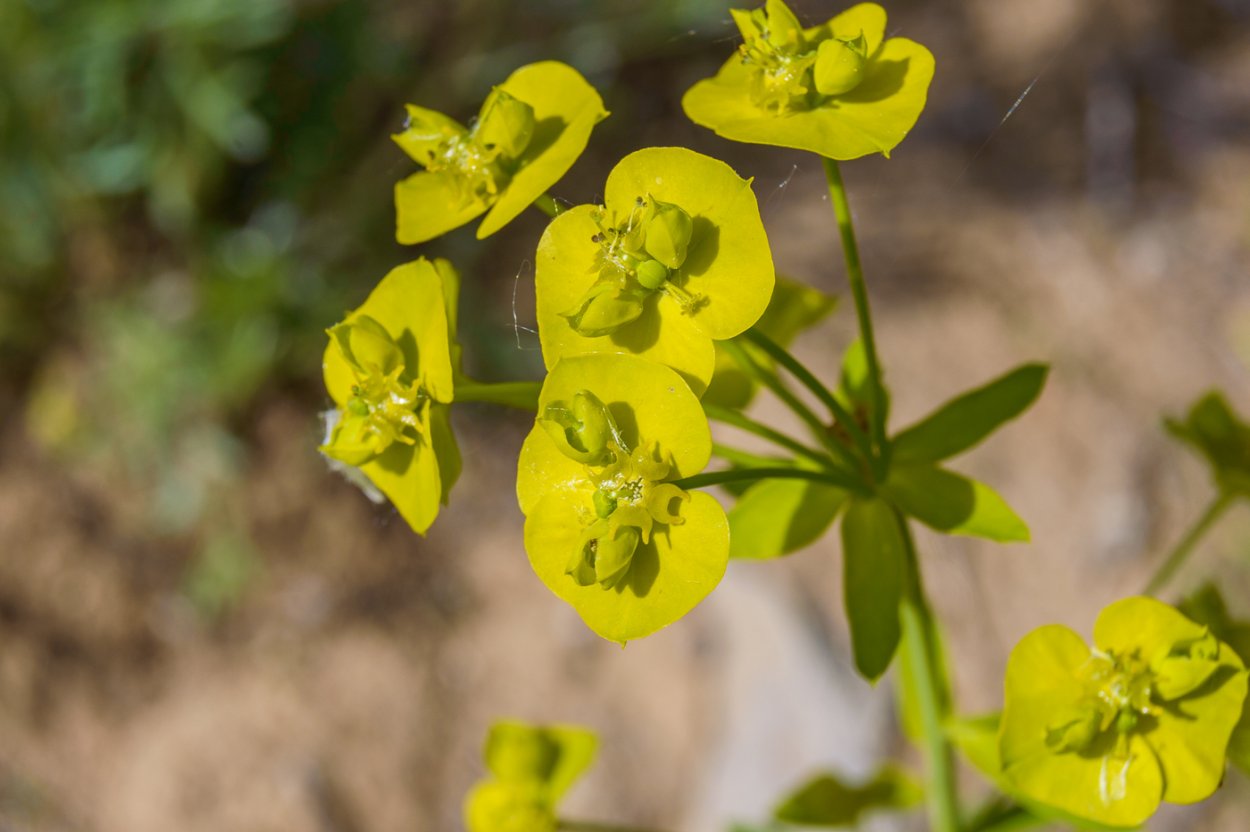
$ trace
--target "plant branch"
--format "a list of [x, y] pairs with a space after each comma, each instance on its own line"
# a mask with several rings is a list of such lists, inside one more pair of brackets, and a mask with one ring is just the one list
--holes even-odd
[[900, 609], [904, 651], [903, 659], [908, 665], [914, 682], [929, 781], [926, 790], [931, 825], [934, 832], [958, 832], [961, 828], [955, 772], [950, 745], [943, 728], [948, 708], [948, 699], [939, 665], [941, 659], [936, 640], [936, 625], [925, 594], [916, 550], [907, 520], [896, 508], [895, 515], [904, 544], [907, 580], [905, 594]]
[[771, 457], [753, 453], [717, 442], [713, 442], [712, 449], [712, 454], [739, 467], [777, 467], [789, 464], [789, 460], [777, 457]]
[[704, 410], [709, 419], [727, 424], [764, 439], [818, 464], [824, 469], [832, 469], [836, 467], [832, 459], [822, 452], [809, 447], [787, 435], [755, 420], [736, 410], [716, 405], [704, 403]]
[[805, 404], [773, 373], [763, 367], [738, 343], [730, 340], [718, 343], [744, 371], [776, 396], [797, 416], [805, 423], [811, 432], [824, 447], [842, 460], [851, 471], [860, 471], [860, 463], [848, 448], [833, 438], [821, 419]]
[[[872, 406], [871, 433], [878, 452], [878, 459], [883, 459], [888, 450], [885, 432], [885, 396], [881, 369], [876, 347], [867, 291], [845, 187], [836, 161], [825, 158], [823, 162], [830, 195], [840, 233], [849, 283], [855, 306], [871, 382], [869, 386]], [[883, 473], [883, 465], [875, 471], [879, 478]]]
[[454, 394], [454, 402], [485, 402], [525, 410], [529, 412], [536, 412], [539, 393], [542, 386], [541, 382], [520, 381], [516, 382], [487, 383], [468, 381], [456, 384]]
[[842, 425], [859, 447], [866, 460], [871, 460], [873, 455], [870, 440], [858, 423], [826, 386], [819, 381], [812, 372], [788, 351], [757, 329], [752, 328], [745, 331], [744, 336], [792, 374], [795, 378], [812, 392], [828, 409], [837, 422]]
[[736, 468], [718, 471], [706, 472], [677, 480], [672, 483], [682, 489], [687, 490], [732, 482], [751, 481], [766, 479], [798, 479], [824, 483], [859, 493], [865, 493], [864, 486], [843, 473], [828, 470], [822, 471], [791, 467], [772, 467], [768, 468]]
[[1222, 492], [1207, 508], [1194, 524], [1190, 527], [1149, 581], [1144, 590], [1145, 595], [1156, 595], [1187, 559], [1200, 540], [1231, 505], [1234, 500], [1234, 495], [1228, 492]]

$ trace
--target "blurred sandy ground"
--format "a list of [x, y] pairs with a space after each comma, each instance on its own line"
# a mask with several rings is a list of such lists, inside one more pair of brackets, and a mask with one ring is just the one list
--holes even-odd
[[[460, 798], [481, 771], [477, 751], [488, 724], [498, 716], [588, 724], [602, 735], [600, 762], [567, 802], [569, 816], [694, 832], [765, 818], [775, 796], [822, 767], [860, 778], [905, 746], [893, 722], [889, 681], [872, 690], [848, 669], [836, 543], [831, 538], [778, 564], [732, 564], [724, 586], [683, 622], [623, 650], [598, 640], [529, 573], [509, 484], [526, 419], [469, 406], [455, 412], [466, 468], [453, 503], [424, 541], [327, 472], [314, 452], [319, 394], [312, 386], [267, 390], [246, 429], [245, 522], [262, 567], [231, 611], [206, 625], [189, 605], [170, 563], [184, 544], [145, 535], [123, 488], [52, 459], [30, 441], [18, 417], [5, 420], [0, 477], [0, 830], [377, 832], [458, 829]], [[1100, 606], [1135, 591], [1210, 494], [1204, 470], [1163, 436], [1158, 421], [1215, 385], [1250, 412], [1250, 9], [1245, 2], [982, 0], [892, 7], [891, 30], [929, 44], [939, 60], [929, 111], [893, 159], [845, 164], [899, 425], [1023, 360], [1051, 361], [1050, 384], [1035, 410], [960, 462], [961, 469], [994, 485], [1031, 524], [1034, 543], [1007, 548], [919, 533], [924, 569], [949, 639], [960, 706], [970, 714], [999, 707], [1002, 671], [1011, 644], [1037, 624], [1061, 621], [1086, 634]], [[727, 158], [755, 180], [780, 271], [839, 292], [844, 278], [818, 162], [798, 154], [726, 144], [680, 121], [674, 102], [731, 48], [721, 25], [684, 36], [616, 82], [672, 84], [653, 101], [602, 90], [616, 114], [557, 196], [589, 199], [618, 154], [646, 144], [679, 143]], [[527, 254], [542, 226], [534, 215], [494, 241], [468, 285], [465, 307], [484, 314], [486, 336], [512, 350], [512, 279], [520, 273], [519, 321], [529, 320]], [[1242, 510], [1225, 523], [1173, 588], [1216, 574], [1238, 614], [1250, 614], [1250, 517]], [[1241, 830], [1250, 823], [1247, 781], [1232, 772], [1220, 797], [1193, 808], [1162, 813], [1151, 829]], [[798, 342], [798, 355], [829, 379], [854, 325], [847, 310]], [[812, 21], [828, 15], [828, 5], [796, 4]], [[758, 413], [785, 421], [779, 409], [761, 400]], [[982, 788], [974, 773], [964, 772], [970, 795]]]

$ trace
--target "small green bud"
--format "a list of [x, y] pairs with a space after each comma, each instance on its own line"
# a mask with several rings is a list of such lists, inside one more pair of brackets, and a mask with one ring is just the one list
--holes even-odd
[[369, 415], [370, 409], [368, 404], [362, 397], [355, 396], [347, 402], [347, 408], [348, 413], [354, 416], [365, 416]]
[[684, 263], [693, 228], [692, 219], [684, 210], [673, 204], [653, 201], [654, 212], [646, 224], [645, 248], [648, 254], [670, 269], [677, 269]]
[[328, 332], [338, 346], [343, 357], [357, 373], [387, 375], [404, 363], [403, 353], [389, 333], [378, 321], [367, 315], [359, 315], [352, 319], [335, 325]]
[[842, 95], [856, 88], [863, 80], [867, 63], [867, 45], [862, 33], [854, 40], [842, 40], [834, 37], [820, 43], [814, 70], [814, 79], [816, 88], [821, 94], [829, 96]]
[[1101, 715], [1097, 707], [1090, 706], [1082, 708], [1075, 708], [1056, 723], [1046, 728], [1046, 746], [1056, 753], [1074, 752], [1079, 753], [1089, 747], [1097, 737], [1101, 728]]
[[641, 262], [636, 268], [636, 276], [640, 284], [645, 288], [653, 291], [659, 288], [669, 276], [669, 269], [658, 260], [651, 259]]
[[535, 119], [532, 107], [497, 86], [488, 97], [482, 107], [474, 134], [477, 144], [486, 149], [496, 151], [505, 158], [514, 159], [520, 156], [532, 139], [535, 126]]
[[602, 490], [596, 490], [592, 497], [592, 502], [597, 516], [602, 519], [610, 517], [617, 507], [618, 502], [616, 498], [610, 494]]
[[1115, 730], [1119, 733], [1126, 734], [1134, 730], [1138, 723], [1138, 715], [1131, 711], [1127, 710], [1123, 710], [1118, 713], [1115, 724]]
[[613, 280], [599, 281], [589, 290], [574, 310], [562, 314], [579, 334], [588, 337], [608, 335], [633, 322], [643, 313], [645, 295], [621, 285]]
[[612, 447], [615, 430], [611, 415], [606, 406], [590, 392], [584, 390], [575, 393], [571, 403], [557, 402], [548, 405], [538, 421], [564, 455], [584, 464], [597, 466], [606, 464], [613, 459]]

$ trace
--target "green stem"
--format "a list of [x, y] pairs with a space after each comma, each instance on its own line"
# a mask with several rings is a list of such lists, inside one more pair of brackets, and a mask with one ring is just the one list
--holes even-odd
[[869, 438], [854, 418], [837, 399], [831, 391], [823, 384], [797, 359], [789, 352], [757, 329], [753, 328], [745, 331], [744, 336], [790, 372], [795, 378], [812, 392], [829, 410], [835, 419], [847, 432], [857, 444], [867, 460], [872, 460], [872, 450]]
[[737, 468], [719, 471], [707, 472], [676, 480], [671, 483], [685, 490], [700, 488], [732, 482], [751, 481], [766, 479], [799, 479], [824, 483], [860, 493], [865, 491], [862, 485], [845, 475], [831, 471], [815, 471], [808, 469], [789, 467], [773, 467], [771, 468]]
[[764, 456], [719, 443], [713, 442], [712, 449], [712, 454], [738, 467], [775, 467], [788, 464], [788, 460], [781, 458]]
[[524, 410], [536, 413], [541, 382], [511, 382], [487, 383], [469, 381], [455, 384], [454, 402], [485, 402]]
[[[869, 386], [872, 406], [871, 433], [881, 459], [888, 453], [885, 433], [884, 388], [871, 317], [869, 301], [845, 187], [836, 160], [823, 159], [830, 196], [841, 237], [848, 278], [853, 299], [871, 381]], [[883, 464], [876, 469], [879, 479], [885, 473]]]
[[531, 204], [553, 219], [564, 212], [564, 207], [558, 203], [549, 193], [543, 193]]
[[834, 463], [826, 454], [811, 448], [783, 433], [754, 420], [738, 411], [716, 405], [704, 403], [704, 410], [709, 419], [727, 424], [771, 442], [819, 465], [823, 468], [834, 469]]
[[718, 343], [744, 371], [762, 385], [766, 387], [806, 424], [813, 435], [824, 447], [840, 459], [852, 471], [860, 472], [860, 463], [847, 447], [838, 442], [830, 433], [821, 419], [788, 388], [774, 373], [763, 367], [739, 344], [731, 340]]
[[927, 795], [931, 826], [934, 832], [957, 832], [961, 829], [955, 773], [950, 745], [943, 728], [949, 701], [939, 664], [941, 660], [936, 641], [936, 625], [925, 595], [916, 549], [906, 518], [896, 510], [896, 518], [904, 544], [907, 579], [906, 591], [900, 609], [900, 617], [903, 633], [904, 661], [908, 663], [914, 685], [928, 773]]
[[560, 832], [657, 832], [657, 830], [644, 829], [637, 827], [582, 821], [559, 819], [556, 824], [556, 829]]
[[1183, 564], [1201, 539], [1230, 506], [1235, 499], [1231, 493], [1223, 492], [1208, 506], [1206, 510], [1188, 530], [1148, 582], [1144, 591], [1145, 595], [1156, 595], [1159, 591]]

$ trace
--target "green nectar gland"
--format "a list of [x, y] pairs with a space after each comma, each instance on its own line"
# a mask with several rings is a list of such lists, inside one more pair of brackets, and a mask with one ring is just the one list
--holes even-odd
[[327, 331], [353, 373], [352, 394], [328, 442], [321, 450], [329, 456], [352, 465], [362, 465], [375, 458], [396, 442], [411, 446], [428, 439], [426, 423], [422, 416], [430, 398], [418, 380], [412, 380], [402, 352], [386, 330], [373, 318], [361, 314], [351, 321], [339, 324]]
[[562, 314], [579, 334], [589, 337], [608, 335], [635, 321], [642, 314], [646, 300], [653, 292], [662, 292], [675, 300], [684, 314], [691, 314], [704, 303], [704, 299], [679, 285], [681, 268], [686, 261], [693, 232], [693, 219], [679, 206], [639, 196], [625, 219], [608, 222], [606, 207], [600, 208], [592, 215], [600, 230], [590, 239], [600, 247], [595, 259], [600, 276], [574, 308]]

